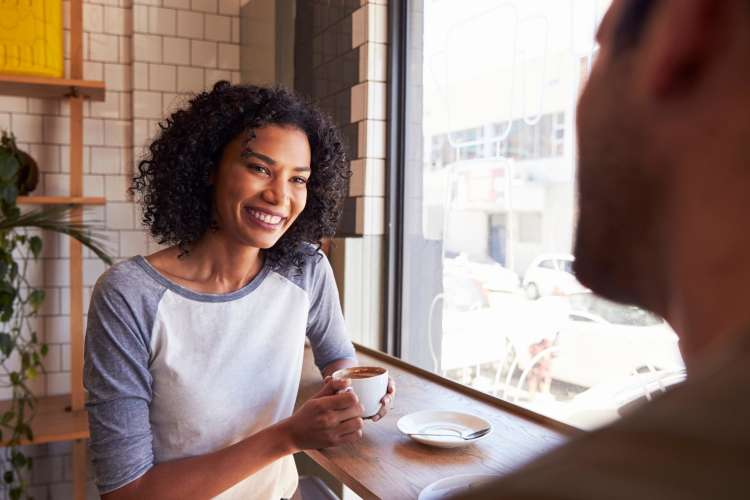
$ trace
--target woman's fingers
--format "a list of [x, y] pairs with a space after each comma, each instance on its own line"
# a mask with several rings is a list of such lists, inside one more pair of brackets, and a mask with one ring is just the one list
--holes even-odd
[[355, 417], [342, 422], [339, 426], [337, 430], [340, 436], [352, 433], [357, 431], [363, 429], [364, 425], [364, 420], [360, 417]]
[[385, 395], [381, 401], [381, 405], [379, 410], [377, 414], [372, 417], [372, 421], [376, 422], [385, 416], [388, 412], [391, 406], [391, 402], [392, 400], [390, 395]]
[[339, 444], [350, 443], [355, 442], [359, 440], [363, 437], [363, 431], [364, 430], [360, 429], [353, 432], [339, 436]]
[[357, 402], [349, 407], [342, 409], [336, 411], [339, 422], [343, 422], [352, 419], [357, 418], [361, 418], [364, 412], [364, 406]]
[[359, 407], [359, 399], [353, 391], [348, 391], [344, 390], [318, 399], [318, 404], [321, 411], [333, 411], [346, 410], [352, 407]]
[[379, 420], [385, 416], [388, 412], [392, 406], [393, 400], [396, 392], [395, 383], [393, 379], [389, 378], [386, 395], [380, 401], [381, 405], [378, 413], [371, 419], [375, 422]]
[[332, 379], [331, 377], [327, 377], [324, 381], [324, 385], [321, 389], [313, 398], [318, 398], [333, 395], [345, 390], [351, 386], [351, 381], [348, 379]]
[[395, 395], [396, 391], [395, 382], [394, 380], [389, 378], [389, 380], [387, 392], [391, 397], [392, 400]]

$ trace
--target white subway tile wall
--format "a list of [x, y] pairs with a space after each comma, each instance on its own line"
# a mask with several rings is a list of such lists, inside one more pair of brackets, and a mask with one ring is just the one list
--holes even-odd
[[356, 198], [356, 235], [383, 235], [385, 230], [385, 164], [387, 139], [386, 135], [387, 103], [386, 72], [387, 64], [387, 1], [360, 0], [361, 7], [352, 14], [352, 47], [358, 49], [359, 58], [358, 75], [360, 83], [351, 88], [351, 122], [357, 124], [357, 156], [352, 163], [353, 176], [350, 181], [349, 195]]
[[[110, 252], [118, 261], [139, 254], [147, 254], [160, 248], [141, 227], [139, 213], [127, 191], [137, 162], [166, 112], [183, 103], [192, 94], [211, 86], [219, 79], [239, 82], [239, 0], [118, 0], [84, 0], [84, 79], [105, 80], [107, 91], [105, 101], [84, 104], [84, 193], [89, 196], [106, 196], [107, 206], [86, 209], [85, 221], [98, 221], [106, 230]], [[67, 195], [69, 191], [69, 105], [63, 100], [0, 96], [0, 128], [14, 131], [21, 147], [33, 155], [40, 167], [41, 179], [35, 195]], [[50, 346], [45, 363], [46, 373], [33, 382], [33, 388], [38, 395], [64, 394], [70, 392], [69, 273], [69, 251], [67, 238], [44, 233], [44, 249], [39, 263], [30, 270], [30, 280], [45, 289], [46, 300], [36, 324], [38, 333]], [[70, 442], [26, 447], [27, 453], [35, 457], [31, 493], [38, 500], [72, 498]], [[84, 250], [84, 310], [88, 309], [89, 297], [93, 284], [105, 268], [90, 252]], [[63, 1], [66, 74], [70, 75], [70, 4]], [[88, 486], [87, 498], [99, 498], [91, 482]], [[0, 390], [0, 398], [8, 398], [9, 394]]]
[[191, 40], [191, 63], [193, 66], [202, 67], [213, 68], [217, 67], [218, 54], [216, 42], [197, 40]]

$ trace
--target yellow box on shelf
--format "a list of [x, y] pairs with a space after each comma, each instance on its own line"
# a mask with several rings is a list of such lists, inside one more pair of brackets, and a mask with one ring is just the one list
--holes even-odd
[[63, 77], [63, 52], [62, 0], [0, 0], [0, 73], [19, 74], [52, 77]]

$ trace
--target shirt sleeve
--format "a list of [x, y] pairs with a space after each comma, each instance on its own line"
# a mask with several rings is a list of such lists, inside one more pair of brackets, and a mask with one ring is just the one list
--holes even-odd
[[84, 384], [89, 396], [87, 404], [90, 432], [89, 448], [95, 471], [96, 483], [101, 494], [113, 491], [144, 475], [153, 465], [152, 437], [149, 419], [149, 406], [152, 396], [152, 378], [148, 368], [150, 330], [145, 329], [144, 318], [147, 314], [133, 303], [133, 296], [139, 288], [135, 283], [113, 283], [112, 275], [105, 274], [98, 282], [92, 295], [86, 332], [84, 362]]
[[354, 348], [346, 332], [346, 328], [339, 300], [339, 296], [332, 269], [325, 255], [321, 253], [314, 257], [312, 287], [310, 291], [311, 302], [307, 328], [307, 333], [313, 352], [316, 365], [321, 371], [332, 362], [342, 359], [349, 359], [356, 360]]

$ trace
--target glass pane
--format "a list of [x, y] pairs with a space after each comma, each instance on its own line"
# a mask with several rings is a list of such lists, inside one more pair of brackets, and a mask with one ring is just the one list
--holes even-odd
[[406, 234], [404, 258], [405, 288], [402, 356], [408, 361], [507, 400], [580, 427], [592, 428], [617, 418], [622, 408], [635, 401], [645, 400], [683, 378], [684, 369], [673, 330], [662, 319], [636, 307], [617, 304], [595, 296], [574, 278], [572, 248], [576, 217], [575, 168], [576, 154], [575, 105], [595, 53], [594, 33], [611, 0], [428, 0], [411, 2], [407, 104]]

